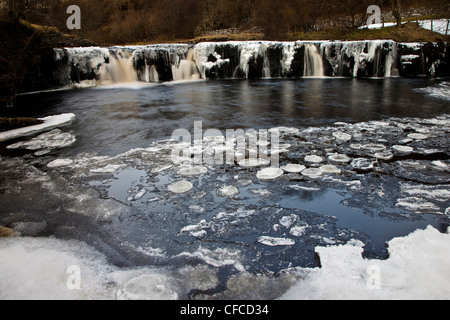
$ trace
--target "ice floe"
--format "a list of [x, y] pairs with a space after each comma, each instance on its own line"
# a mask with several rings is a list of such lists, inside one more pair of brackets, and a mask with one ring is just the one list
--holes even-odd
[[188, 181], [184, 180], [182, 180], [174, 183], [168, 186], [168, 190], [171, 192], [178, 194], [180, 194], [185, 193], [189, 191], [193, 188], [193, 184]]
[[4, 132], [0, 132], [0, 142], [6, 141], [19, 138], [37, 134], [54, 129], [59, 127], [63, 127], [71, 124], [75, 119], [75, 115], [71, 113], [56, 115], [38, 119], [39, 120], [43, 121], [43, 123], [37, 125], [20, 128]]
[[278, 168], [267, 168], [262, 170], [257, 173], [257, 178], [261, 180], [273, 180], [278, 178], [282, 176], [283, 174], [283, 170]]
[[321, 263], [321, 268], [309, 269], [300, 269], [292, 272], [297, 272], [301, 278], [280, 298], [286, 300], [297, 300], [301, 299], [322, 300], [412, 300], [420, 299], [431, 300], [449, 299], [450, 295], [450, 290], [447, 284], [450, 282], [450, 276], [447, 271], [450, 266], [450, 262], [448, 253], [450, 249], [450, 234], [441, 232], [429, 226], [426, 230], [418, 230], [405, 237], [392, 239], [388, 244], [389, 256], [387, 260], [366, 259], [361, 256], [364, 251], [364, 244], [359, 241], [351, 241], [344, 245], [315, 248]]
[[278, 238], [267, 236], [263, 236], [258, 239], [258, 242], [264, 245], [273, 247], [282, 246], [290, 246], [295, 245], [295, 241], [291, 239], [287, 238]]

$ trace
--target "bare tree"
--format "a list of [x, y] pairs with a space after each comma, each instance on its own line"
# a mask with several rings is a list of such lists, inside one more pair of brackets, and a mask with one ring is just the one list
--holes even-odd
[[390, 0], [392, 5], [392, 13], [395, 18], [397, 23], [397, 27], [400, 27], [402, 24], [402, 7], [401, 0]]

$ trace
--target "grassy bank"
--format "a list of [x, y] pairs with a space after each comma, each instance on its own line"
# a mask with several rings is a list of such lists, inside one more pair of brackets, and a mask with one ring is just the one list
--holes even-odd
[[306, 41], [333, 40], [349, 41], [368, 40], [393, 40], [399, 42], [450, 42], [450, 36], [446, 36], [419, 27], [416, 23], [412, 22], [398, 27], [387, 27], [379, 29], [331, 29], [320, 31], [298, 32], [281, 35], [275, 39], [268, 38], [262, 33], [240, 33], [225, 35], [217, 35], [201, 36], [185, 41], [191, 43], [221, 41], [265, 40], [282, 41], [293, 41], [302, 40]]
[[4, 118], [0, 117], [0, 132], [3, 132], [19, 128], [35, 125], [44, 123], [42, 121], [34, 118]]

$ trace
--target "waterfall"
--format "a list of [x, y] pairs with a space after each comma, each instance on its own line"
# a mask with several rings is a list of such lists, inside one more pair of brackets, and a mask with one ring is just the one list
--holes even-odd
[[55, 49], [53, 84], [57, 86], [92, 84], [124, 83], [137, 81], [148, 82], [163, 82], [177, 80], [217, 79], [234, 78], [239, 79], [281, 77], [355, 77], [383, 77], [400, 76], [415, 77], [423, 75], [445, 77], [449, 76], [447, 48], [450, 44], [442, 43], [399, 43], [387, 40], [375, 41], [321, 41], [316, 43], [300, 41], [295, 42], [239, 41], [201, 43], [196, 45], [173, 44], [102, 48], [96, 47]]
[[194, 50], [190, 49], [188, 52], [186, 59], [182, 59], [177, 67], [173, 66], [173, 79], [177, 81], [186, 80], [197, 80], [201, 79], [201, 77], [196, 64], [194, 60]]
[[137, 81], [137, 75], [135, 69], [133, 68], [132, 53], [124, 49], [120, 49], [116, 51], [110, 51], [109, 58], [109, 63], [103, 64], [100, 68], [98, 72], [99, 80], [100, 84], [119, 83], [128, 83]]
[[263, 78], [271, 78], [270, 62], [267, 56], [265, 54], [264, 59], [262, 75]]
[[324, 77], [324, 69], [322, 57], [319, 52], [318, 48], [313, 44], [309, 44], [305, 44], [304, 68], [304, 77]]

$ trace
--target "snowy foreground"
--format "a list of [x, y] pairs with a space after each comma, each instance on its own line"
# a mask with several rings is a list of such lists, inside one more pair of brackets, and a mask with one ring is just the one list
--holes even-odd
[[[450, 116], [443, 115], [432, 119], [396, 118], [352, 124], [341, 122], [323, 128], [273, 128], [268, 131], [280, 133], [280, 168], [269, 168], [262, 159], [240, 161], [232, 165], [194, 165], [191, 156], [213, 151], [220, 152], [235, 147], [214, 136], [204, 136], [202, 148], [171, 140], [155, 142], [150, 147], [134, 149], [114, 157], [83, 154], [70, 158], [60, 158], [55, 150], [69, 147], [77, 138], [57, 128], [26, 141], [16, 142], [7, 148], [28, 150], [28, 156], [0, 159], [0, 200], [2, 204], [0, 222], [14, 230], [16, 237], [0, 239], [0, 299], [367, 299], [450, 299], [450, 236], [448, 232], [450, 167], [448, 156], [449, 148]], [[376, 249], [372, 239], [390, 227], [396, 230], [401, 222], [413, 223], [427, 216], [438, 217], [440, 230], [432, 226], [420, 228], [404, 236], [389, 238], [386, 259]], [[304, 207], [309, 201], [300, 201], [298, 196], [337, 188], [345, 200], [325, 204], [327, 213], [321, 214]], [[346, 204], [342, 221], [349, 220], [349, 225], [338, 225], [339, 219], [329, 212], [340, 206], [339, 202]], [[369, 224], [382, 221], [377, 231], [370, 226], [362, 233], [354, 218]], [[188, 156], [172, 157], [174, 148], [182, 148]], [[316, 253], [320, 257], [320, 267], [310, 263]], [[355, 208], [364, 210], [359, 216]], [[292, 194], [294, 201], [285, 201]]]
[[[450, 264], [450, 234], [443, 234], [431, 227], [425, 230], [419, 230], [404, 238], [396, 238], [389, 242], [389, 260], [381, 260], [362, 259], [363, 243], [356, 240], [340, 246], [318, 247], [316, 250], [320, 257], [323, 268], [289, 270], [284, 273], [292, 275], [293, 286], [280, 298], [285, 300], [313, 299], [450, 299], [450, 275], [448, 271]], [[79, 242], [39, 238], [13, 238], [0, 241], [0, 271], [1, 299], [178, 299], [177, 289], [172, 278], [171, 272], [150, 268], [121, 270], [108, 264], [103, 256], [91, 248]], [[66, 268], [73, 265], [79, 266], [83, 273], [81, 290], [68, 290]], [[379, 273], [379, 278], [374, 278], [373, 270]]]

